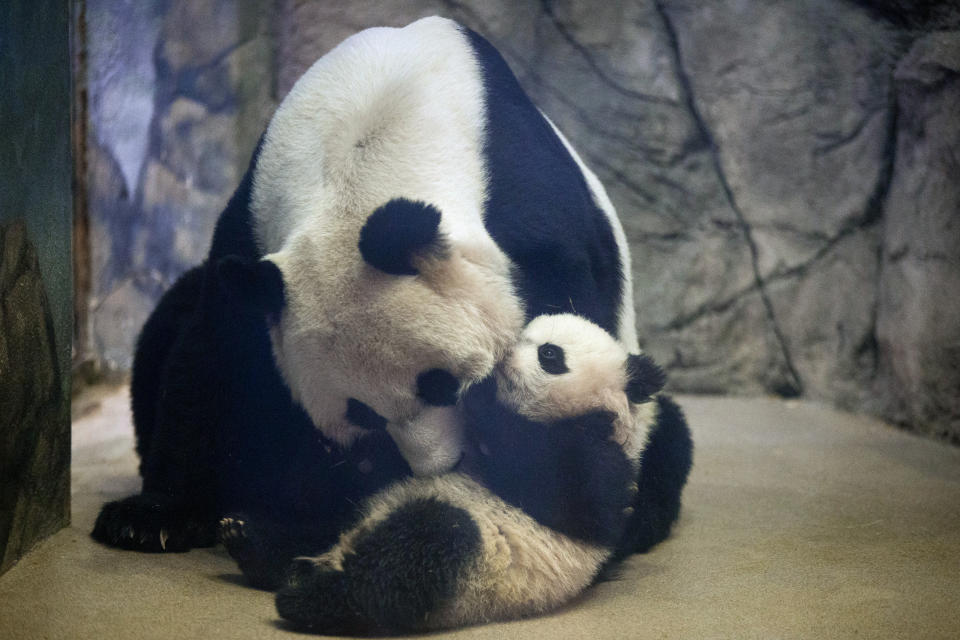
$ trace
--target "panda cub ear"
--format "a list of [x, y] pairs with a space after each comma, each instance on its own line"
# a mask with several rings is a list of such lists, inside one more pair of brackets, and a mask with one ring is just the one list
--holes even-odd
[[281, 272], [277, 265], [267, 259], [254, 262], [232, 255], [223, 258], [216, 264], [216, 273], [219, 284], [233, 302], [252, 308], [267, 314], [280, 314], [284, 304], [284, 286]]
[[625, 391], [631, 403], [642, 403], [650, 400], [651, 396], [662, 389], [666, 381], [666, 373], [648, 355], [632, 354], [628, 356], [626, 369], [628, 379]]

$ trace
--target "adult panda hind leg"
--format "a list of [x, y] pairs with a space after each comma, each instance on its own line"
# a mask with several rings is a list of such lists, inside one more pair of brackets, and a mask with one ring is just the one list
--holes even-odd
[[682, 493], [692, 465], [693, 445], [688, 425], [680, 408], [668, 395], [660, 395], [656, 397], [657, 407], [657, 418], [641, 457], [641, 465], [637, 483], [637, 492], [632, 504], [634, 511], [618, 546], [616, 557], [622, 558], [633, 553], [644, 553], [668, 537], [674, 523], [679, 515]]
[[276, 600], [279, 615], [296, 627], [327, 633], [400, 632], [431, 628], [430, 617], [455, 597], [464, 572], [480, 551], [481, 537], [477, 524], [465, 510], [433, 497], [414, 499], [391, 511], [387, 517], [370, 528], [344, 538], [338, 546], [323, 556], [298, 559], [291, 570], [288, 585], [279, 591]]

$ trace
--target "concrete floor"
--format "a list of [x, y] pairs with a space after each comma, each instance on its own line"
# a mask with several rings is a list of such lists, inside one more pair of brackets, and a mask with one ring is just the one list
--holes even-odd
[[[470, 628], [440, 636], [462, 638], [960, 638], [960, 449], [921, 439], [862, 417], [844, 414], [812, 404], [763, 399], [681, 397], [697, 442], [695, 463], [679, 525], [672, 538], [647, 555], [634, 557], [624, 565], [618, 580], [597, 585], [571, 607], [543, 618]], [[117, 551], [98, 546], [87, 537], [100, 503], [138, 489], [125, 388], [91, 390], [75, 404], [73, 476], [73, 525], [38, 547], [0, 580], [0, 638], [275, 638], [295, 636], [278, 624], [271, 594], [245, 588], [234, 565], [220, 547], [164, 556]]]

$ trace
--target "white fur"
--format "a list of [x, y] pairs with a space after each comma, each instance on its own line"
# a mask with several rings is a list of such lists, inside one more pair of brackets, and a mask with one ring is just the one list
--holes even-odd
[[448, 407], [427, 407], [418, 415], [416, 420], [404, 424], [390, 423], [387, 429], [397, 445], [400, 452], [416, 475], [430, 475], [442, 473], [454, 467], [460, 459], [465, 447], [465, 440], [461, 414], [455, 406]]

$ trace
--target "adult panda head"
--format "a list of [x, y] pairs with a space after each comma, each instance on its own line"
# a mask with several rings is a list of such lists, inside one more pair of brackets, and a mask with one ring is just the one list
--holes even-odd
[[523, 320], [503, 256], [492, 246], [454, 244], [441, 232], [441, 212], [430, 204], [394, 198], [368, 216], [351, 243], [347, 238], [330, 241], [331, 231], [297, 234], [283, 249], [252, 265], [228, 257], [219, 264], [220, 277], [245, 303], [257, 305], [268, 316], [274, 359], [293, 395], [328, 437], [346, 446], [369, 429], [388, 429], [415, 473], [428, 474], [450, 469], [462, 454], [462, 432], [456, 404], [461, 390], [485, 377], [513, 344]]

